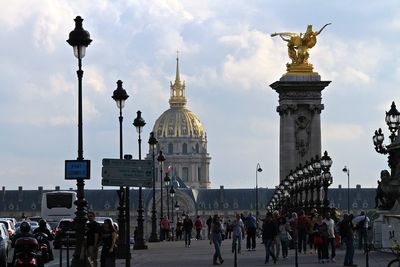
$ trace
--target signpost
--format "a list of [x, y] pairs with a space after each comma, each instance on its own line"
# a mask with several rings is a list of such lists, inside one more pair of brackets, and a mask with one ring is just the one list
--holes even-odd
[[65, 178], [66, 180], [85, 179], [90, 179], [90, 160], [65, 160]]
[[140, 187], [152, 187], [153, 171], [152, 160], [136, 160], [114, 159], [103, 159], [102, 164], [102, 186], [117, 186]]

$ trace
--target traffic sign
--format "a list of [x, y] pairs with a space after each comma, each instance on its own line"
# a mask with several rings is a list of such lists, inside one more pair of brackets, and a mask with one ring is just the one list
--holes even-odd
[[90, 160], [65, 160], [65, 180], [84, 179], [90, 179]]
[[137, 160], [115, 159], [103, 159], [102, 164], [102, 186], [124, 186], [137, 187], [141, 186], [146, 187], [152, 187], [153, 171], [153, 160]]

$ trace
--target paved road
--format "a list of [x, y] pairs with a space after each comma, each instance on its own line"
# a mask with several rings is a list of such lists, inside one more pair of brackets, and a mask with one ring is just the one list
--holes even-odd
[[[186, 248], [183, 241], [152, 243], [147, 243], [149, 249], [145, 250], [132, 250], [132, 256], [131, 267], [183, 267], [212, 266], [212, 255], [214, 250], [207, 240], [192, 240], [191, 248]], [[271, 259], [268, 265], [264, 265], [265, 255], [264, 244], [260, 244], [260, 238], [257, 242], [257, 247], [256, 251], [246, 251], [242, 243], [242, 253], [238, 255], [237, 266], [283, 266], [295, 266], [294, 254], [294, 250], [289, 250], [289, 258], [286, 260], [279, 259], [276, 265], [273, 264]], [[334, 267], [343, 266], [344, 253], [344, 249], [337, 249], [336, 263], [318, 264], [317, 254], [298, 254], [298, 266], [310, 266], [308, 267], [319, 266]], [[395, 257], [391, 254], [374, 251], [370, 253], [369, 262], [369, 267], [386, 267], [389, 261]], [[234, 255], [231, 251], [231, 240], [224, 240], [222, 246], [222, 254], [225, 261], [222, 266], [234, 266]], [[356, 250], [354, 261], [360, 267], [366, 266], [365, 260], [365, 256], [362, 251]], [[46, 267], [50, 267], [60, 266], [59, 261], [59, 250], [55, 250], [56, 260], [46, 265]], [[125, 260], [117, 260], [117, 267], [125, 267]], [[62, 266], [66, 266], [66, 258], [64, 254]], [[73, 252], [71, 250], [71, 259]]]

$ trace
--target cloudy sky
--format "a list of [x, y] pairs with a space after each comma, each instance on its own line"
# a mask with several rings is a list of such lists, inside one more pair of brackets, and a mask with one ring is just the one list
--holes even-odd
[[180, 50], [181, 76], [186, 82], [188, 107], [198, 115], [207, 133], [209, 152], [212, 158], [210, 172], [213, 189], [223, 185], [228, 188], [254, 187], [256, 166], [259, 162], [264, 170], [258, 177], [260, 187], [274, 187], [279, 181], [279, 116], [276, 110], [279, 95], [268, 86], [284, 74], [287, 57], [286, 44], [278, 38], [271, 38], [270, 33], [278, 31], [304, 32], [308, 23], [318, 29], [326, 23], [332, 23], [319, 37], [317, 45], [310, 52], [310, 61], [323, 79], [333, 81], [323, 92], [324, 110], [322, 114], [322, 148], [329, 151], [333, 159], [332, 173], [335, 187], [341, 184], [347, 187], [347, 177], [342, 171], [344, 164], [350, 168], [351, 186], [375, 187], [381, 169], [387, 168], [387, 158], [375, 152], [372, 143], [372, 136], [375, 129], [382, 127], [388, 137], [388, 130], [383, 120], [392, 100], [400, 102], [400, 60], [399, 56], [400, 8], [398, 1], [307, 1], [231, 1], [126, 0], [122, 1], [101, 0], [81, 1], [41, 0], [32, 1], [15, 0], [1, 6], [0, 15], [0, 76], [0, 184], [9, 189], [16, 189], [19, 185], [33, 189], [40, 185], [50, 189], [59, 184], [62, 188], [76, 187], [74, 182], [64, 180], [64, 160], [77, 158], [77, 61], [66, 41], [69, 33], [74, 27], [74, 19], [78, 14], [84, 18], [83, 27], [89, 31], [93, 40], [83, 60], [84, 134], [84, 157], [92, 161], [92, 179], [86, 183], [87, 188], [99, 188], [101, 184], [101, 159], [119, 157], [118, 110], [111, 96], [119, 78], [130, 96], [124, 110], [124, 152], [137, 157], [137, 135], [132, 123], [139, 108], [147, 123], [143, 135], [145, 152], [149, 134], [157, 117], [169, 107], [169, 82], [174, 80], [176, 50]]

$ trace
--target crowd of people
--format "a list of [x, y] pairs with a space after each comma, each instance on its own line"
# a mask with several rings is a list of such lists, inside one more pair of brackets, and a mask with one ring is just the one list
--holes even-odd
[[[354, 253], [354, 240], [356, 234], [358, 238], [358, 247], [361, 251], [366, 244], [370, 220], [363, 211], [357, 216], [345, 214], [342, 218], [335, 211], [329, 211], [324, 214], [313, 210], [308, 214], [302, 211], [279, 215], [278, 211], [267, 213], [265, 217], [258, 220], [251, 212], [247, 214], [237, 214], [233, 220], [216, 215], [203, 220], [199, 215], [193, 220], [188, 216], [178, 217], [175, 228], [171, 227], [167, 218], [161, 224], [165, 232], [163, 240], [185, 240], [185, 247], [191, 247], [192, 232], [195, 232], [195, 239], [209, 238], [210, 244], [214, 245], [213, 265], [218, 265], [224, 263], [220, 247], [224, 239], [232, 239], [232, 252], [242, 253], [242, 242], [245, 242], [247, 251], [256, 251], [256, 238], [259, 234], [262, 238], [261, 242], [265, 249], [265, 265], [271, 261], [275, 263], [279, 260], [287, 260], [289, 249], [297, 249], [298, 254], [304, 253], [316, 254], [316, 262], [323, 263], [336, 262], [336, 247], [343, 246], [345, 250], [344, 266], [357, 266], [353, 261]], [[206, 237], [202, 236], [202, 231], [206, 229]]]

